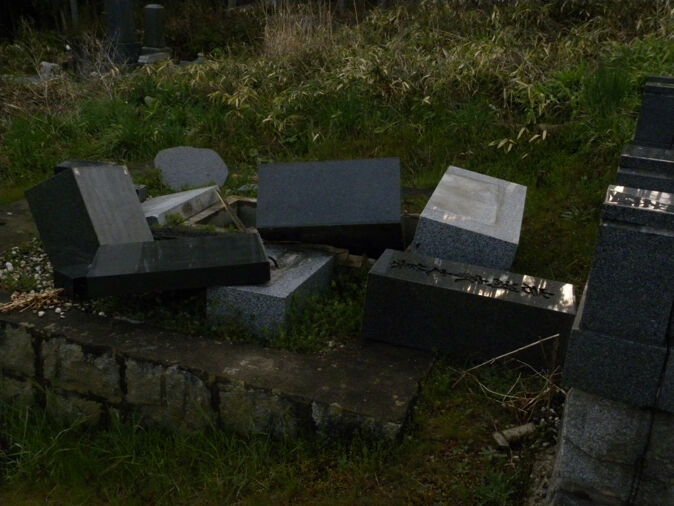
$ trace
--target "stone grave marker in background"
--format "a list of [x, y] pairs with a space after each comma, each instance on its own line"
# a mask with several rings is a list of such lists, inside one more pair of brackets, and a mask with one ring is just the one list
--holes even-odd
[[508, 270], [512, 264], [518, 245], [527, 187], [456, 167], [450, 166], [441, 180], [420, 216], [411, 249], [423, 255], [497, 269]]
[[674, 194], [615, 186], [609, 186], [603, 208], [603, 215], [592, 268], [570, 339], [563, 375], [563, 385], [570, 389], [567, 397], [554, 472], [549, 493], [549, 504], [584, 504], [588, 499], [597, 504], [672, 504], [674, 499], [674, 397], [674, 359], [671, 355], [674, 297]]
[[674, 149], [656, 148], [631, 144], [623, 150], [615, 184], [629, 187], [674, 193]]
[[156, 197], [145, 201], [142, 205], [143, 212], [146, 218], [151, 225], [157, 224], [164, 225], [169, 215], [176, 215], [184, 220], [192, 217], [207, 208], [220, 202], [217, 185], [208, 187], [196, 189]]
[[225, 184], [228, 174], [228, 168], [217, 152], [209, 149], [180, 146], [161, 150], [154, 159], [154, 166], [161, 170], [162, 180], [164, 184], [175, 191], [179, 191], [185, 188], [192, 188], [215, 184], [220, 187]]
[[165, 9], [161, 4], [146, 4], [143, 10], [144, 18], [144, 41], [142, 50], [142, 54], [146, 55], [154, 53], [170, 53], [170, 49], [166, 46], [165, 37], [166, 20], [165, 17]]
[[642, 105], [637, 124], [633, 144], [664, 149], [674, 149], [674, 78], [666, 77], [649, 77], [644, 88]]
[[300, 311], [306, 299], [327, 289], [332, 278], [334, 263], [334, 256], [318, 250], [302, 248], [267, 246], [266, 250], [271, 262], [271, 279], [265, 284], [242, 286], [212, 287], [208, 289], [208, 318], [213, 321], [236, 319], [255, 335], [275, 334], [286, 325], [290, 311]]
[[[559, 341], [564, 348], [576, 311], [573, 285], [424, 256], [412, 253], [387, 250], [378, 260], [369, 272], [362, 335], [366, 338], [426, 350], [439, 350], [456, 356], [486, 360], [555, 334], [560, 334]], [[519, 357], [538, 365], [547, 362], [540, 348], [535, 348]], [[542, 349], [548, 353], [548, 360], [552, 363], [552, 346], [548, 345]]]
[[371, 256], [378, 256], [386, 247], [400, 248], [402, 241], [401, 231], [400, 164], [397, 158], [270, 164], [261, 166], [258, 175], [258, 201], [256, 224], [264, 239], [298, 241], [306, 243], [327, 244], [348, 249], [355, 254], [366, 253]]
[[140, 45], [136, 40], [134, 14], [135, 0], [105, 0], [105, 10], [108, 27], [108, 34], [110, 42], [112, 46], [112, 58], [115, 63], [131, 63], [137, 60], [140, 49]]

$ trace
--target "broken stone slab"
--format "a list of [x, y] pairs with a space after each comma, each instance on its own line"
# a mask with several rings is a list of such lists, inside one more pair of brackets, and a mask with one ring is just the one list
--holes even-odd
[[195, 237], [138, 243], [100, 245], [91, 263], [57, 268], [54, 272], [54, 286], [63, 288], [68, 296], [91, 297], [181, 289], [187, 289], [221, 285], [237, 285], [263, 283], [269, 280], [270, 270], [265, 251], [258, 234], [242, 233]]
[[241, 323], [255, 335], [260, 336], [275, 334], [286, 325], [287, 319], [292, 311], [299, 312], [308, 298], [329, 288], [334, 265], [334, 256], [323, 252], [304, 248], [281, 247], [267, 246], [266, 250], [271, 263], [271, 278], [267, 283], [258, 285], [215, 287], [208, 289], [208, 317], [214, 321], [235, 319]]
[[616, 185], [634, 188], [674, 193], [674, 149], [664, 149], [630, 144], [623, 150], [616, 179]]
[[66, 168], [51, 178], [26, 191], [26, 196], [40, 235], [52, 265], [56, 268], [90, 263], [100, 245], [153, 241], [152, 234], [144, 216], [127, 169], [117, 165], [97, 165], [93, 167]]
[[181, 146], [161, 150], [154, 159], [154, 166], [161, 170], [162, 182], [176, 192], [187, 188], [202, 187], [208, 185], [215, 184], [220, 187], [225, 184], [228, 174], [227, 166], [218, 154], [210, 149]]
[[637, 123], [633, 144], [665, 149], [674, 149], [674, 78], [666, 77], [649, 77], [645, 85], [641, 109]]
[[138, 64], [145, 65], [159, 63], [165, 61], [169, 61], [171, 56], [169, 52], [161, 51], [142, 54], [138, 57]]
[[401, 233], [400, 162], [397, 158], [269, 164], [261, 166], [258, 175], [258, 197], [256, 221], [257, 227], [265, 240], [283, 240], [319, 244], [325, 244], [348, 249], [355, 254], [366, 253], [370, 256], [378, 256], [385, 248], [400, 248], [402, 243]]
[[220, 199], [217, 186], [209, 186], [211, 187], [202, 188], [160, 196], [145, 201], [142, 205], [143, 212], [149, 224], [152, 225], [158, 224], [163, 226], [166, 222], [168, 217], [172, 215], [176, 215], [185, 220], [194, 216], [210, 206], [220, 203]]
[[580, 328], [633, 341], [659, 346], [666, 346], [674, 296], [674, 264], [671, 259], [674, 248], [674, 194], [610, 185], [603, 206], [602, 221], [589, 280]]
[[[92, 372], [103, 377], [121, 374], [124, 386], [121, 402], [115, 402], [120, 393], [101, 389], [95, 397], [78, 386], [86, 383], [87, 368], [79, 364], [81, 379], [76, 390], [71, 391], [68, 382], [61, 383], [63, 391], [52, 393], [65, 404], [62, 408], [87, 402], [94, 411], [100, 408], [128, 413], [141, 413], [147, 421], [175, 428], [199, 426], [199, 420], [206, 420], [200, 426], [228, 426], [242, 431], [294, 435], [303, 429], [329, 435], [359, 432], [371, 436], [392, 439], [398, 436], [408, 418], [410, 409], [418, 393], [419, 383], [425, 376], [432, 362], [430, 354], [378, 343], [352, 343], [317, 354], [301, 354], [244, 344], [232, 344], [96, 316], [71, 310], [65, 319], [49, 312], [41, 318], [29, 313], [0, 314], [0, 320], [7, 326], [28, 328], [39, 350], [52, 339], [62, 339], [84, 353], [94, 353], [101, 357], [114, 356], [117, 360], [97, 362], [102, 368]], [[36, 368], [32, 385], [42, 385], [41, 368]], [[72, 378], [72, 371], [54, 370], [56, 380], [65, 375]], [[74, 362], [61, 361], [63, 367], [70, 368]], [[0, 325], [0, 343], [3, 338], [4, 327]], [[3, 366], [2, 373], [13, 374]], [[170, 393], [167, 386], [176, 384]]]
[[446, 171], [419, 218], [411, 249], [418, 254], [497, 269], [507, 270], [511, 267], [518, 246], [526, 196], [526, 187], [521, 185], [451, 166]]
[[[378, 260], [369, 272], [362, 336], [367, 339], [387, 342], [425, 350], [437, 350], [461, 357], [487, 360], [558, 333], [562, 356], [576, 312], [573, 285], [512, 273], [452, 262], [411, 253], [387, 250]], [[553, 346], [547, 345], [533, 348], [516, 356], [535, 365], [554, 365]]]

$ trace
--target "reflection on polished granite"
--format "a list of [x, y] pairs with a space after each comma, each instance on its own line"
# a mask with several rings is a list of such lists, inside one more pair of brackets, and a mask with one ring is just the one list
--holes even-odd
[[263, 283], [270, 279], [270, 268], [262, 242], [257, 234], [243, 233], [149, 242], [108, 245], [99, 247], [91, 263], [55, 268], [55, 285], [64, 288], [69, 296], [91, 297], [215, 286]]

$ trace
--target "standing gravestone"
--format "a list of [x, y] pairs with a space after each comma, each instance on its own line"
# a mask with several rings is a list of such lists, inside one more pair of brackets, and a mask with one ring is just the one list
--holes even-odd
[[137, 60], [140, 49], [140, 45], [136, 40], [134, 14], [135, 0], [105, 0], [105, 9], [108, 27], [108, 34], [112, 48], [112, 58], [115, 63], [129, 63]]
[[421, 214], [412, 244], [412, 250], [424, 255], [497, 269], [508, 270], [512, 264], [518, 245], [527, 187], [456, 167], [450, 166], [444, 175]]
[[647, 80], [644, 90], [642, 105], [636, 128], [634, 139], [634, 144], [663, 149], [674, 149], [674, 78], [664, 77], [651, 77]]
[[159, 4], [149, 4], [144, 7], [144, 41], [142, 50], [143, 54], [147, 54], [161, 52], [167, 52], [171, 51], [166, 47], [165, 36], [166, 21], [165, 16], [165, 10], [163, 6]]
[[161, 170], [162, 183], [175, 191], [179, 191], [185, 188], [192, 188], [215, 184], [220, 187], [225, 184], [228, 174], [228, 168], [217, 152], [209, 149], [180, 146], [161, 150], [154, 159], [154, 166]]
[[674, 193], [674, 149], [666, 149], [630, 144], [623, 150], [616, 179], [616, 184], [629, 187]]
[[270, 164], [261, 166], [258, 175], [258, 203], [256, 219], [257, 227], [264, 239], [298, 241], [308, 243], [327, 244], [351, 250], [355, 254], [366, 253], [371, 256], [378, 256], [386, 247], [401, 248], [401, 238], [400, 163], [398, 158]]
[[280, 247], [266, 247], [271, 267], [271, 279], [264, 284], [241, 286], [213, 287], [208, 289], [208, 318], [213, 321], [228, 320], [236, 320], [256, 336], [274, 335], [284, 328], [292, 311], [298, 315], [307, 299], [327, 289], [330, 285], [334, 264], [334, 256], [321, 251], [304, 248]]
[[554, 471], [548, 498], [550, 504], [601, 504], [674, 504], [674, 362], [670, 349], [673, 336], [674, 280], [674, 194], [617, 186], [610, 186], [607, 192], [593, 264], [569, 343], [563, 375], [563, 384], [568, 391]]
[[[404, 252], [387, 250], [378, 260], [369, 272], [362, 336], [369, 339], [426, 350], [442, 350], [454, 356], [486, 360], [555, 334], [560, 334], [559, 340], [564, 348], [576, 312], [574, 292], [572, 285]], [[554, 363], [550, 347], [535, 348], [520, 356], [535, 364]]]

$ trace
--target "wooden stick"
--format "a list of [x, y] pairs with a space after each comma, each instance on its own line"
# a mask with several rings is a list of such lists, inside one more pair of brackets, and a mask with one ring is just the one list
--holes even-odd
[[533, 347], [553, 339], [559, 338], [559, 334], [557, 333], [524, 346], [488, 360], [471, 368], [464, 371], [464, 374], [475, 370], [483, 366], [492, 364], [496, 361], [510, 356], [515, 354], [519, 352]]

